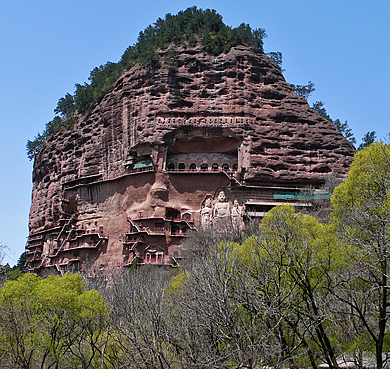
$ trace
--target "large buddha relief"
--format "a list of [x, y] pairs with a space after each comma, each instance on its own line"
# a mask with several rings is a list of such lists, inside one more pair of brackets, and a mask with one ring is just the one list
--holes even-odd
[[214, 206], [213, 213], [213, 218], [216, 219], [222, 219], [230, 216], [231, 214], [231, 205], [227, 200], [227, 199], [226, 195], [224, 191], [220, 191], [217, 198], [217, 201]]
[[205, 198], [201, 208], [200, 213], [201, 226], [205, 228], [211, 227], [212, 223], [213, 213], [212, 202], [212, 198], [210, 195]]
[[223, 223], [231, 221], [232, 225], [235, 229], [242, 229], [244, 225], [243, 217], [244, 215], [244, 207], [240, 205], [237, 199], [234, 199], [233, 204], [229, 201], [224, 190], [219, 192], [216, 200], [212, 201], [212, 195], [207, 195], [201, 205], [200, 214], [200, 219], [201, 227], [207, 228], [213, 226], [217, 227]]

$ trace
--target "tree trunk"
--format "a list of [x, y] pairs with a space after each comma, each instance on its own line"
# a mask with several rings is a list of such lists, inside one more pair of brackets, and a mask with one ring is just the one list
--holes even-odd
[[382, 294], [379, 309], [379, 320], [378, 324], [379, 326], [379, 330], [378, 339], [376, 343], [376, 355], [377, 369], [381, 369], [383, 362], [382, 356], [383, 350], [383, 345], [385, 333], [387, 318], [386, 314], [387, 310], [387, 275], [386, 277], [387, 269], [387, 261], [383, 260], [381, 263], [382, 281], [382, 287], [381, 285]]

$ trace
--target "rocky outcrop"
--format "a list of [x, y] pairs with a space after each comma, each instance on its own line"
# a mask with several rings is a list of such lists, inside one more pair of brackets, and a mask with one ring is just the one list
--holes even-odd
[[[196, 170], [207, 160], [221, 161], [236, 157], [232, 178], [241, 186], [254, 185], [318, 185], [328, 174], [345, 174], [351, 162], [355, 149], [338, 131], [333, 124], [320, 116], [310, 108], [305, 99], [297, 95], [285, 80], [281, 72], [265, 54], [256, 54], [244, 46], [232, 48], [229, 53], [216, 57], [204, 54], [197, 48], [176, 48], [176, 66], [159, 65], [152, 67], [138, 65], [123, 73], [116, 83], [114, 90], [106, 96], [90, 115], [81, 117], [75, 130], [60, 132], [50, 137], [43, 149], [37, 154], [34, 164], [32, 201], [29, 226], [32, 234], [56, 227], [63, 214], [77, 214], [78, 219], [106, 219], [112, 214], [125, 216], [121, 224], [109, 227], [107, 219], [104, 227], [112, 233], [121, 234], [128, 225], [125, 218], [141, 208], [155, 217], [160, 208], [171, 208], [170, 201], [175, 197], [175, 208], [198, 211], [206, 193], [213, 193], [212, 188], [201, 189], [187, 188], [185, 179], [178, 191], [168, 167], [176, 169], [181, 160], [185, 171], [189, 169], [191, 159]], [[143, 168], [152, 171], [145, 177], [134, 174]], [[227, 187], [222, 181], [218, 186]], [[191, 195], [193, 200], [183, 197]], [[225, 153], [219, 158], [217, 153]]]

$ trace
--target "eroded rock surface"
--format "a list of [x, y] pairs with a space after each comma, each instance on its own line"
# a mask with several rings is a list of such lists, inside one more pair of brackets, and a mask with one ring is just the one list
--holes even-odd
[[[355, 149], [338, 131], [332, 123], [321, 117], [309, 107], [305, 99], [296, 95], [279, 70], [265, 54], [255, 54], [245, 47], [235, 47], [229, 53], [215, 57], [203, 54], [199, 49], [178, 48], [176, 58], [176, 70], [162, 64], [153, 68], [138, 65], [122, 74], [112, 92], [108, 94], [89, 116], [81, 117], [75, 130], [60, 132], [51, 137], [34, 161], [32, 202], [30, 214], [30, 239], [42, 239], [30, 243], [30, 265], [33, 270], [46, 266], [68, 265], [75, 259], [75, 264], [88, 254], [82, 246], [77, 254], [75, 245], [94, 243], [92, 255], [96, 267], [103, 268], [108, 265], [123, 265], [134, 259], [167, 262], [180, 256], [180, 244], [186, 230], [197, 227], [202, 202], [208, 197], [215, 199], [221, 188], [225, 191], [231, 204], [235, 199], [249, 212], [252, 203], [259, 210], [263, 203], [275, 203], [275, 193], [285, 197], [285, 201], [298, 199], [290, 192], [305, 185], [319, 186], [327, 175], [347, 173]], [[141, 218], [151, 218], [161, 232], [151, 240], [124, 242], [125, 237], [152, 237], [152, 231], [142, 230], [152, 226], [138, 223]], [[173, 223], [172, 213], [180, 220], [186, 215], [187, 221]], [[93, 241], [86, 241], [88, 234], [96, 234]], [[146, 255], [152, 245], [153, 251]]]

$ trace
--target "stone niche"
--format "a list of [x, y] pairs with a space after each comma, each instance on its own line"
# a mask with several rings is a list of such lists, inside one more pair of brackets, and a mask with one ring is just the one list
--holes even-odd
[[221, 129], [214, 132], [204, 128], [203, 130], [198, 128], [191, 131], [191, 133], [185, 132], [177, 132], [174, 143], [169, 146], [167, 154], [165, 170], [170, 171], [237, 171], [239, 166], [239, 148], [242, 143], [240, 139], [226, 129]]
[[167, 171], [176, 170], [183, 171], [187, 170], [194, 171], [200, 170], [205, 171], [211, 170], [216, 171], [220, 170], [229, 171], [236, 171], [238, 167], [238, 158], [237, 151], [233, 152], [219, 153], [212, 153], [208, 152], [200, 153], [169, 153], [167, 163]]

